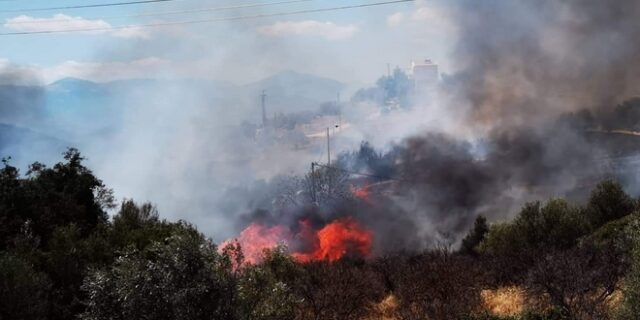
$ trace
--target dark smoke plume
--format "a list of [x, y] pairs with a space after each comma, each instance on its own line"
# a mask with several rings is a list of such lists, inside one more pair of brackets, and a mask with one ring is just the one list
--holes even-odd
[[582, 0], [496, 1], [464, 1], [458, 4], [452, 16], [460, 31], [458, 44], [455, 51], [454, 59], [461, 64], [461, 71], [451, 78], [452, 89], [459, 102], [470, 104], [471, 120], [491, 126], [528, 123], [578, 109], [611, 106], [639, 93], [640, 67], [640, 44], [637, 40], [640, 36], [640, 2], [633, 0], [610, 1]]
[[[602, 178], [621, 173], [611, 168], [620, 165], [609, 134], [593, 135], [601, 129], [593, 118], [583, 121], [579, 110], [601, 110], [589, 117], [600, 117], [623, 101], [640, 94], [640, 2], [634, 0], [612, 1], [547, 0], [528, 2], [500, 0], [490, 1], [468, 1], [456, 2], [451, 17], [460, 34], [453, 58], [460, 65], [459, 72], [446, 76], [440, 90], [452, 115], [466, 113], [461, 125], [478, 134], [472, 142], [455, 134], [428, 133], [408, 138], [397, 145], [377, 163], [364, 168], [359, 165], [346, 168], [383, 176], [392, 173], [397, 179], [367, 204], [345, 200], [326, 209], [291, 211], [284, 217], [277, 216], [271, 221], [290, 223], [301, 216], [351, 215], [359, 219], [375, 232], [378, 251], [409, 249], [416, 250], [443, 242], [452, 243], [459, 241], [477, 215], [482, 214], [494, 221], [511, 217], [525, 202], [564, 195], [575, 201], [582, 201], [590, 188]], [[623, 152], [629, 156], [637, 153], [636, 142]]]
[[[450, 98], [450, 108], [468, 110], [465, 126], [480, 132], [483, 137], [469, 146], [466, 141], [430, 134], [405, 140], [400, 172], [419, 182], [407, 187], [403, 194], [412, 194], [409, 210], [421, 214], [437, 233], [453, 233], [456, 240], [475, 215], [482, 213], [495, 220], [512, 215], [523, 202], [553, 196], [580, 195], [597, 180], [615, 173], [609, 169], [615, 161], [610, 144], [587, 133], [599, 128], [591, 126], [579, 126], [557, 118], [561, 115], [583, 109], [600, 110], [614, 107], [622, 101], [640, 93], [640, 43], [636, 40], [640, 34], [640, 1], [548, 1], [530, 2], [504, 1], [464, 1], [455, 5], [452, 18], [460, 33], [454, 56], [461, 70], [446, 78], [442, 91]], [[637, 150], [629, 149], [626, 154], [635, 154]]]

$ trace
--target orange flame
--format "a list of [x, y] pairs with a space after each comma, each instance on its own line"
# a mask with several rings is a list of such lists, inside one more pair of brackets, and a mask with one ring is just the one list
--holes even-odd
[[357, 255], [363, 257], [368, 257], [371, 253], [373, 238], [373, 234], [354, 219], [349, 217], [336, 220], [326, 225], [319, 230], [314, 230], [309, 221], [305, 220], [300, 221], [301, 231], [294, 237], [289, 229], [279, 225], [269, 227], [253, 223], [242, 231], [237, 239], [224, 241], [219, 248], [223, 248], [234, 241], [240, 244], [245, 257], [245, 263], [255, 264], [260, 262], [266, 249], [271, 249], [282, 243], [290, 245], [293, 240], [313, 245], [311, 251], [294, 252], [290, 255], [299, 262], [306, 263], [313, 261], [336, 261], [349, 254]]
[[308, 253], [294, 253], [293, 257], [302, 262], [319, 261], [323, 260], [334, 261], [338, 260], [347, 254], [356, 254], [365, 257], [369, 256], [371, 252], [372, 242], [373, 237], [372, 233], [361, 226], [353, 218], [343, 218], [328, 224], [315, 234], [316, 245], [313, 251]]
[[361, 187], [359, 187], [351, 186], [350, 189], [353, 196], [359, 199], [367, 201], [369, 200], [369, 194], [370, 194], [369, 190], [367, 186]]
[[221, 249], [234, 242], [240, 244], [246, 263], [256, 264], [261, 260], [264, 250], [273, 248], [282, 242], [286, 243], [290, 237], [289, 236], [289, 232], [286, 228], [277, 225], [272, 227], [267, 227], [256, 223], [252, 223], [242, 231], [237, 239], [224, 241], [220, 246]]

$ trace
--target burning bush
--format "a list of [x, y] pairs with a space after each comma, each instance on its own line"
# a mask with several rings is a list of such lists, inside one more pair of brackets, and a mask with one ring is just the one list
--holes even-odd
[[267, 226], [253, 223], [243, 230], [237, 239], [224, 241], [221, 248], [236, 241], [243, 250], [245, 262], [252, 264], [259, 263], [265, 250], [273, 249], [280, 244], [284, 244], [293, 249], [292, 255], [298, 262], [325, 261], [336, 261], [346, 256], [367, 257], [371, 255], [373, 237], [372, 233], [361, 225], [354, 219], [350, 217], [345, 217], [333, 221], [319, 228], [315, 228], [311, 220], [305, 219], [299, 221], [299, 229], [296, 233], [281, 225]]

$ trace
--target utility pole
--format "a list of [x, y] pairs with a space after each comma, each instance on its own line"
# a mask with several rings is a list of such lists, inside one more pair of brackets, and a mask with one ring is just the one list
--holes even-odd
[[388, 78], [389, 77], [391, 77], [391, 72], [390, 63], [387, 63]]
[[315, 164], [313, 161], [311, 164], [311, 194], [312, 202], [317, 205], [316, 191], [315, 172]]
[[261, 96], [260, 94], [261, 99], [262, 117], [262, 123], [264, 129], [267, 125], [266, 103], [266, 95], [265, 90], [263, 90]]
[[330, 146], [330, 132], [328, 127], [326, 128], [327, 146], [327, 153], [328, 157], [327, 166], [331, 167], [331, 163]]

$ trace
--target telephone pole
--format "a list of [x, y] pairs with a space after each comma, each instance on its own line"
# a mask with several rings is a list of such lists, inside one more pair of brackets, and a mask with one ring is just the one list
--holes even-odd
[[267, 94], [266, 96], [265, 90], [263, 90], [261, 96], [260, 94], [261, 99], [262, 117], [262, 122], [263, 128], [267, 126], [267, 122], [266, 105], [266, 100]]
[[330, 132], [328, 126], [326, 130], [327, 144], [327, 152], [328, 158], [327, 165], [330, 166], [331, 166], [331, 162], [330, 147]]
[[315, 162], [312, 162], [311, 165], [311, 196], [313, 204], [316, 204], [317, 206], [316, 186], [315, 175]]

